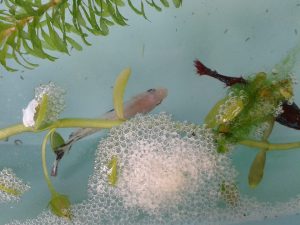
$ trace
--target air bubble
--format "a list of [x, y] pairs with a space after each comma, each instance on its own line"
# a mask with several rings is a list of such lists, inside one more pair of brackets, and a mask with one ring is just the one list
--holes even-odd
[[[231, 163], [230, 154], [218, 154], [214, 142], [214, 135], [211, 130], [199, 125], [184, 123], [173, 121], [170, 115], [161, 113], [156, 115], [138, 115], [118, 127], [114, 127], [105, 139], [101, 139], [96, 152], [94, 170], [89, 180], [88, 187], [88, 199], [79, 204], [72, 205], [72, 211], [73, 217], [71, 221], [60, 218], [47, 211], [40, 214], [37, 218], [24, 221], [14, 221], [9, 225], [51, 225], [55, 224], [98, 225], [110, 224], [115, 225], [121, 224], [148, 225], [152, 224], [163, 225], [176, 224], [180, 225], [191, 224], [207, 225], [239, 223], [251, 220], [263, 220], [266, 216], [270, 218], [277, 216], [297, 213], [300, 209], [300, 195], [285, 203], [276, 203], [260, 202], [255, 199], [236, 193], [235, 182], [238, 173]], [[117, 170], [118, 181], [115, 186], [110, 185], [107, 178], [107, 169], [108, 163], [112, 156], [118, 157]], [[156, 129], [160, 132], [156, 135], [144, 128], [156, 123]], [[222, 182], [226, 184], [225, 191], [221, 189]], [[192, 131], [196, 135], [189, 135]], [[113, 150], [110, 146], [116, 146]]]

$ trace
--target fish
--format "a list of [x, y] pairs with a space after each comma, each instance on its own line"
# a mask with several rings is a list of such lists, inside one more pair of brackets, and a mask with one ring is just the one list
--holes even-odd
[[[291, 104], [286, 101], [282, 102], [282, 107], [283, 113], [282, 113], [275, 118], [275, 121], [279, 123], [284, 126], [298, 130], [300, 130], [300, 109], [295, 102], [292, 102]], [[223, 82], [227, 86], [231, 86], [238, 83], [239, 84], [247, 84], [247, 81], [242, 77], [231, 77], [220, 74], [216, 71], [212, 70], [204, 65], [204, 64], [197, 59], [194, 62], [194, 66], [195, 66], [197, 71], [196, 71], [200, 76], [205, 75], [210, 76]]]
[[[162, 101], [166, 98], [168, 94], [168, 90], [165, 88], [152, 88], [133, 97], [129, 100], [124, 103], [124, 118], [129, 119], [139, 113], [144, 114], [148, 113], [153, 110], [156, 106], [160, 105]], [[59, 161], [63, 158], [64, 154], [70, 150], [73, 144], [83, 138], [98, 132], [102, 130], [101, 128], [80, 128], [70, 134], [69, 139], [61, 146], [57, 148], [55, 152], [56, 158], [52, 166], [51, 172], [51, 176], [56, 176], [58, 168]], [[112, 120], [117, 119], [117, 117], [114, 109], [111, 109], [99, 118], [104, 119]]]

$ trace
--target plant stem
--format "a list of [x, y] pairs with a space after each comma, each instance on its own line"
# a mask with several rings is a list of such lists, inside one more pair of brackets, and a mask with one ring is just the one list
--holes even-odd
[[271, 133], [273, 129], [275, 121], [274, 119], [270, 119], [272, 120], [268, 121], [268, 128], [264, 131], [262, 139], [262, 141], [267, 141], [267, 140]]
[[44, 138], [42, 145], [42, 165], [45, 181], [46, 179], [47, 185], [50, 191], [52, 196], [55, 196], [57, 192], [56, 192], [54, 187], [49, 177], [48, 170], [47, 171], [46, 154], [46, 147], [48, 140], [50, 136], [55, 130], [56, 129], [51, 129]]
[[300, 142], [285, 143], [275, 144], [269, 143], [265, 141], [248, 140], [244, 140], [237, 143], [243, 145], [256, 148], [263, 148], [267, 150], [268, 151], [269, 151], [288, 150], [296, 148], [300, 148]]
[[33, 128], [29, 127], [26, 127], [22, 124], [15, 124], [17, 125], [12, 125], [12, 126], [1, 129], [0, 130], [0, 140], [4, 140], [11, 136], [21, 133], [26, 132], [32, 132], [34, 131]]
[[120, 124], [124, 122], [124, 120], [113, 120], [93, 119], [89, 119], [71, 118], [68, 118], [64, 119], [60, 119], [54, 122], [49, 128], [71, 128], [75, 127], [86, 128], [109, 128], [120, 125]]
[[91, 119], [67, 118], [68, 119], [60, 119], [54, 122], [48, 126], [44, 129], [38, 130], [34, 130], [34, 129], [30, 127], [26, 127], [22, 124], [18, 124], [8, 127], [1, 129], [0, 130], [0, 140], [4, 140], [9, 137], [18, 134], [26, 132], [40, 132], [46, 130], [48, 130], [54, 128], [71, 128], [75, 127], [84, 128], [111, 128], [115, 126], [117, 126], [124, 122], [124, 120], [111, 120]]

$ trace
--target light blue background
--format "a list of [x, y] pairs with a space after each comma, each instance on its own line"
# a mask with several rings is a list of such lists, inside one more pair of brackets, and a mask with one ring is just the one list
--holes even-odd
[[[248, 75], [261, 71], [270, 71], [300, 39], [300, 2], [296, 0], [283, 1], [279, 0], [225, 0], [186, 0], [180, 9], [165, 9], [159, 13], [146, 6], [146, 11], [149, 21], [138, 16], [129, 10], [122, 10], [128, 19], [129, 27], [113, 27], [108, 37], [89, 37], [92, 47], [85, 46], [82, 52], [72, 51], [71, 56], [59, 55], [57, 62], [40, 61], [40, 66], [32, 71], [21, 69], [15, 73], [9, 73], [1, 69], [0, 90], [0, 128], [21, 121], [21, 111], [33, 97], [33, 89], [41, 83], [55, 82], [67, 90], [67, 107], [61, 117], [95, 117], [112, 108], [112, 86], [117, 75], [123, 68], [131, 66], [133, 72], [126, 91], [126, 99], [135, 94], [153, 87], [167, 87], [170, 95], [154, 112], [165, 111], [173, 114], [175, 119], [201, 123], [209, 110], [224, 94], [226, 90], [223, 84], [207, 77], [198, 77], [193, 66], [193, 60], [198, 57], [207, 65], [224, 74], [233, 75]], [[24, 218], [36, 216], [46, 207], [49, 199], [48, 191], [42, 175], [40, 157], [40, 146], [43, 135], [26, 134], [10, 138], [9, 142], [1, 142], [0, 147], [1, 154], [0, 162], [1, 168], [7, 166], [13, 168], [18, 176], [31, 183], [32, 189], [27, 193], [19, 204], [4, 204], [0, 206], [0, 224], [4, 224], [12, 218]], [[247, 171], [256, 152], [239, 146], [233, 157], [235, 164], [240, 172], [239, 183], [242, 192], [266, 201], [285, 201], [299, 193], [300, 187], [299, 173], [300, 169], [300, 151], [269, 153], [264, 180], [257, 189], [252, 190], [247, 187]], [[71, 153], [64, 157], [55, 184], [60, 191], [69, 195], [74, 203], [86, 198], [86, 186], [88, 177], [92, 170], [93, 154], [98, 140], [94, 138], [79, 143], [74, 146]], [[277, 125], [270, 140], [274, 142], [286, 142], [300, 139], [299, 132]], [[289, 216], [270, 221], [247, 223], [248, 224], [299, 224], [299, 216]], [[299, 85], [295, 87], [295, 101], [300, 104], [300, 90]], [[300, 78], [300, 63], [296, 63], [294, 71], [295, 75]], [[24, 145], [18, 146], [14, 145], [15, 139], [21, 139]], [[62, 134], [67, 135], [70, 130], [63, 130]], [[49, 153], [49, 162], [53, 161]]]

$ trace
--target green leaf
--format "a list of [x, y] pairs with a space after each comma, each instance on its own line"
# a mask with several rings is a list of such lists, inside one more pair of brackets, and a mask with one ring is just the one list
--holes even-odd
[[86, 38], [88, 35], [84, 33], [81, 27], [82, 25], [79, 23], [84, 23], [84, 27], [86, 26], [83, 19], [81, 14], [77, 6], [77, 1], [75, 0], [73, 0], [73, 11], [72, 13], [73, 17], [72, 21], [75, 28], [78, 32], [81, 38], [86, 45], [92, 45], [88, 42], [87, 42]]
[[65, 23], [65, 25], [66, 31], [70, 33], [71, 32], [78, 35], [81, 33], [79, 32], [77, 32], [79, 31], [75, 28], [76, 27], [71, 24], [67, 23]]
[[[87, 45], [92, 45], [87, 41], [88, 33], [96, 35], [108, 35], [110, 26], [117, 24], [123, 26], [127, 25], [127, 20], [122, 14], [119, 7], [128, 6], [137, 14], [142, 16], [147, 19], [144, 6], [145, 1], [151, 6], [160, 11], [162, 9], [154, 2], [160, 2], [164, 7], [169, 7], [169, 0], [143, 0], [139, 1], [125, 0], [68, 0], [62, 0], [59, 4], [55, 5], [50, 1], [34, 0], [0, 0], [7, 9], [0, 9], [0, 46], [1, 50], [7, 41], [12, 49], [2, 52], [0, 58], [0, 62], [2, 66], [11, 71], [16, 71], [6, 65], [7, 61], [11, 58], [19, 64], [29, 69], [31, 64], [27, 64], [21, 62], [20, 57], [27, 62], [22, 55], [28, 54], [37, 57], [54, 61], [56, 58], [48, 54], [47, 50], [63, 52], [68, 54], [68, 44], [78, 50], [82, 50], [81, 45], [75, 41], [77, 39], [69, 37], [69, 33], [73, 33], [80, 36], [83, 42]], [[5, 34], [1, 32], [10, 27], [18, 29], [14, 37]], [[182, 0], [172, 0], [176, 8], [182, 4]], [[65, 20], [66, 19], [72, 18], [73, 26]], [[15, 20], [23, 20], [23, 22], [15, 24]], [[135, 7], [136, 1], [141, 7]], [[70, 15], [65, 14], [70, 11]], [[48, 29], [44, 29], [46, 25]], [[25, 53], [21, 52], [25, 49]]]
[[248, 176], [248, 182], [250, 187], [255, 188], [261, 181], [263, 177], [265, 164], [266, 158], [266, 151], [265, 149], [261, 149], [257, 154], [250, 168]]
[[141, 8], [142, 16], [146, 19], [147, 19], [144, 9], [144, 5], [142, 1], [141, 3]]
[[82, 46], [76, 42], [76, 41], [69, 37], [66, 37], [66, 40], [70, 43], [72, 47], [79, 51], [83, 50], [82, 49]]
[[167, 0], [160, 0], [161, 2], [164, 6], [165, 7], [169, 7], [169, 4]]
[[47, 3], [43, 5], [40, 6], [37, 11], [37, 15], [41, 17], [50, 7], [52, 3], [53, 2], [48, 2], [50, 3]]
[[108, 35], [109, 31], [109, 30], [108, 26], [109, 22], [112, 22], [108, 20], [103, 17], [101, 17], [100, 22], [100, 27], [103, 33], [103, 35]]
[[26, 65], [20, 61], [17, 55], [16, 51], [13, 51], [12, 55], [13, 55], [14, 60], [20, 65], [27, 69], [31, 69], [30, 70], [35, 68], [33, 67], [31, 67]]
[[0, 62], [3, 67], [8, 71], [10, 72], [14, 72], [17, 70], [12, 68], [8, 66], [7, 67], [6, 60], [7, 56], [8, 58], [8, 54], [7, 52], [9, 48], [8, 44], [7, 46], [6, 44], [2, 49], [1, 51], [0, 49]]
[[36, 44], [41, 45], [40, 39], [39, 41], [38, 39], [39, 44], [35, 42], [36, 40], [37, 39], [32, 39], [33, 48], [30, 48], [26, 40], [27, 38], [28, 40], [27, 34], [23, 31], [20, 32], [20, 36], [22, 39], [22, 43], [24, 48], [27, 52], [28, 53], [34, 56], [44, 59], [46, 58], [50, 60], [50, 61], [54, 61], [56, 58], [45, 53], [41, 48], [42, 47], [36, 46]]
[[83, 16], [82, 15], [80, 10], [78, 9], [77, 13], [77, 17], [76, 17], [78, 24], [84, 27], [86, 27], [86, 25], [87, 27], [86, 22]]
[[54, 152], [58, 150], [57, 149], [65, 144], [65, 142], [63, 138], [59, 133], [55, 131], [56, 132], [52, 132], [50, 136], [50, 141], [51, 147]]
[[216, 139], [217, 143], [217, 152], [220, 153], [225, 153], [229, 151], [229, 147], [225, 137], [224, 136], [220, 136]]
[[114, 9], [113, 5], [108, 1], [107, 2], [108, 10], [110, 14], [110, 15], [115, 22], [120, 25], [123, 26], [127, 25], [126, 21], [125, 23], [125, 18], [119, 13], [118, 8]]
[[142, 12], [139, 10], [132, 4], [131, 0], [128, 0], [128, 4], [133, 11], [137, 14], [142, 15]]
[[125, 119], [124, 116], [123, 99], [126, 86], [129, 78], [131, 74], [131, 70], [130, 68], [126, 68], [119, 74], [116, 80], [113, 92], [113, 99], [114, 107], [116, 114], [119, 119]]
[[154, 8], [158, 11], [160, 11], [158, 12], [162, 11], [161, 7], [159, 7], [159, 6], [155, 4], [154, 0], [151, 1], [153, 2], [148, 2], [150, 1], [146, 0], [147, 4]]
[[178, 8], [182, 5], [182, 0], [173, 0], [173, 3], [177, 9]]
[[205, 125], [206, 123], [208, 127], [213, 128], [217, 126], [218, 124], [216, 118], [216, 117], [219, 113], [220, 109], [221, 106], [226, 102], [227, 98], [222, 98], [224, 99], [219, 100], [210, 111], [205, 118], [204, 123], [205, 121]]
[[111, 21], [105, 18], [100, 18], [104, 20], [107, 26], [111, 26], [114, 25], [114, 22]]
[[52, 213], [59, 217], [64, 217], [62, 218], [70, 219], [72, 218], [71, 209], [71, 204], [69, 199], [68, 196], [57, 193], [55, 193], [52, 197], [48, 205], [49, 206]]
[[116, 5], [116, 16], [120, 22], [119, 24], [122, 26], [123, 26], [127, 25], [126, 21], [128, 20], [124, 17], [122, 15], [119, 11], [118, 7]]
[[99, 30], [99, 26], [98, 26], [94, 10], [93, 9], [91, 4], [91, 0], [88, 0], [89, 5], [88, 9], [89, 9], [90, 18], [89, 16], [90, 20], [89, 19], [90, 23], [94, 29]]
[[25, 63], [26, 62], [29, 66], [33, 67], [37, 67], [38, 65], [39, 64], [35, 64], [30, 62], [25, 58], [24, 57], [20, 52], [19, 54], [22, 59], [22, 61], [23, 59]]
[[[234, 99], [234, 102], [232, 102], [228, 105], [226, 105], [226, 101], [228, 100], [228, 97], [225, 98], [217, 102], [215, 106], [214, 106], [206, 117], [205, 122], [208, 126], [209, 127], [213, 128], [219, 125], [227, 123], [231, 121], [243, 110], [244, 106], [244, 105], [243, 101], [239, 98]], [[221, 107], [226, 107], [222, 110], [222, 114], [221, 111]], [[220, 118], [217, 118], [218, 114]]]
[[29, 15], [34, 16], [38, 16], [38, 13], [34, 10], [32, 5], [29, 1], [15, 0], [15, 4], [23, 8]]
[[112, 2], [118, 6], [123, 6], [126, 4], [122, 1], [124, 0], [112, 0]]
[[[13, 50], [13, 56], [16, 62], [23, 66], [24, 67], [28, 69], [33, 69], [33, 68], [38, 66], [38, 64], [34, 64], [30, 62], [23, 57], [23, 53], [20, 51], [21, 47], [21, 39], [20, 37], [16, 35], [16, 39], [17, 39], [14, 43], [10, 43], [10, 41], [6, 42], [8, 43], [12, 46]], [[21, 59], [28, 65], [22, 64], [17, 55], [22, 58]]]
[[118, 161], [117, 156], [112, 156], [112, 157], [108, 165], [108, 181], [110, 185], [115, 186], [117, 182], [117, 163]]
[[34, 125], [35, 130], [39, 130], [40, 129], [44, 126], [46, 117], [47, 116], [48, 100], [48, 96], [45, 94], [44, 94], [38, 106], [37, 107], [36, 112], [34, 116], [35, 120], [35, 127]]
[[63, 52], [68, 54], [68, 50], [66, 46], [67, 46], [65, 42], [61, 39], [57, 33], [53, 28], [50, 23], [50, 18], [47, 13], [46, 15], [47, 23], [47, 25], [50, 36], [51, 39], [53, 44], [56, 48], [58, 51]]
[[56, 46], [54, 45], [52, 40], [50, 36], [41, 28], [40, 31], [41, 29], [41, 33], [44, 40], [44, 43], [42, 43], [43, 46], [50, 50], [56, 50]]
[[22, 193], [21, 191], [8, 187], [0, 183], [0, 192], [2, 192], [6, 193], [10, 195], [16, 196], [20, 196]]

